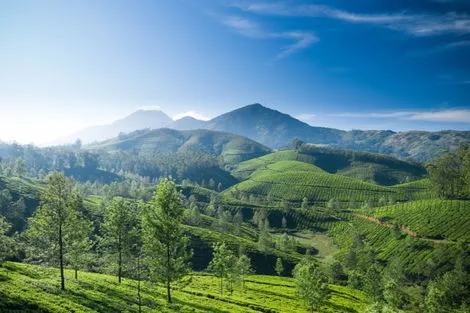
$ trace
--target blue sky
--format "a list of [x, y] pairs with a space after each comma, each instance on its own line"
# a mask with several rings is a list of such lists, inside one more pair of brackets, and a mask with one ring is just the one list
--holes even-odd
[[106, 1], [52, 1], [0, 0], [0, 139], [24, 142], [46, 142], [88, 125], [106, 123], [130, 113], [141, 107], [158, 107], [171, 116], [192, 115], [207, 119], [241, 106], [257, 102], [300, 118], [312, 125], [351, 129], [436, 130], [445, 129], [470, 129], [470, 4], [467, 0], [323, 1], [300, 0], [272, 1], [212, 0]]

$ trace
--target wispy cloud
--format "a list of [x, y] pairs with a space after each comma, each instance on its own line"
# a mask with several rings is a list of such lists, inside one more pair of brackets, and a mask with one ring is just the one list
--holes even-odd
[[470, 40], [463, 40], [459, 41], [453, 42], [443, 45], [437, 46], [433, 48], [425, 50], [412, 51], [409, 55], [413, 57], [426, 57], [441, 53], [467, 47], [470, 47]]
[[306, 113], [304, 114], [300, 114], [296, 116], [295, 117], [300, 120], [309, 123], [307, 122], [311, 122], [315, 120], [317, 116], [316, 114], [312, 114]]
[[222, 19], [222, 24], [228, 27], [239, 34], [247, 37], [263, 39], [284, 39], [293, 41], [295, 42], [283, 48], [281, 52], [274, 58], [277, 60], [284, 58], [300, 50], [308, 48], [319, 40], [317, 36], [311, 32], [301, 31], [273, 32], [265, 31], [256, 23], [248, 19], [237, 16], [230, 16]]
[[177, 114], [172, 117], [174, 121], [182, 118], [185, 117], [193, 117], [193, 118], [206, 121], [210, 119], [210, 118], [203, 114], [199, 112], [195, 111], [188, 111], [186, 112]]
[[380, 118], [410, 120], [415, 120], [433, 122], [447, 122], [466, 123], [470, 123], [470, 109], [445, 109], [447, 110], [427, 111], [407, 111], [385, 112], [357, 113], [351, 113], [333, 114], [329, 116], [359, 118]]
[[283, 2], [275, 3], [261, 3], [239, 4], [234, 6], [248, 12], [270, 15], [291, 16], [319, 17], [335, 19], [351, 23], [358, 23], [371, 24], [391, 29], [408, 33], [415, 36], [426, 36], [439, 35], [447, 33], [464, 34], [470, 33], [470, 16], [464, 13], [450, 12], [443, 14], [411, 14], [406, 12], [374, 14], [368, 14], [351, 12], [334, 8], [329, 6], [313, 4], [295, 5], [289, 5]]

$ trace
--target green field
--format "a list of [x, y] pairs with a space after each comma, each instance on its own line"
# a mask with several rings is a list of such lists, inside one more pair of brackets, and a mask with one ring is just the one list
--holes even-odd
[[422, 236], [435, 239], [448, 239], [453, 241], [462, 240], [470, 243], [470, 201], [454, 200], [440, 200], [436, 199], [432, 200], [415, 201], [378, 208], [374, 211], [374, 216], [382, 220], [405, 226]]
[[[66, 291], [60, 291], [57, 269], [7, 262], [0, 270], [0, 307], [2, 313], [24, 312], [47, 313], [74, 312], [78, 313], [107, 312], [138, 312], [137, 282], [130, 279], [124, 279], [122, 284], [118, 284], [116, 277], [106, 275], [83, 272], [79, 272], [78, 280], [74, 280], [72, 271], [66, 270]], [[219, 280], [212, 276], [194, 273], [175, 286], [173, 294], [174, 304], [168, 305], [165, 299], [165, 289], [158, 285], [148, 282], [142, 282], [141, 294], [142, 312], [212, 312], [216, 313], [231, 312], [306, 312], [301, 301], [296, 299], [295, 286], [292, 278], [254, 275], [246, 277], [244, 292], [241, 286], [237, 287], [232, 295], [219, 294]], [[326, 306], [322, 308], [322, 312], [361, 313], [369, 304], [363, 293], [340, 286], [330, 285], [331, 298]]]
[[381, 186], [340, 175], [327, 173], [315, 166], [297, 161], [278, 161], [258, 168], [252, 172], [246, 180], [228, 189], [225, 194], [237, 192], [241, 193], [252, 194], [263, 197], [270, 196], [275, 199], [282, 199], [290, 201], [299, 201], [306, 197], [311, 203], [324, 203], [334, 198], [342, 202], [347, 203], [353, 199], [360, 202], [367, 200], [372, 200], [376, 201], [382, 197], [388, 199], [392, 197], [399, 201], [403, 201], [414, 196], [414, 191], [418, 191], [417, 196], [422, 197], [422, 189], [407, 189], [403, 187], [398, 188]]

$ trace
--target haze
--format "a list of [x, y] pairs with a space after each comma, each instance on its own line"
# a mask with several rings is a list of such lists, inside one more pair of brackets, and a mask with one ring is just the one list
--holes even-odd
[[0, 140], [39, 144], [48, 142], [90, 125], [110, 123], [143, 107], [158, 108], [175, 118], [187, 115], [207, 119], [247, 104], [258, 102], [292, 115], [312, 125], [341, 128], [410, 130], [470, 129], [470, 5], [464, 1], [341, 1], [323, 1], [312, 5], [307, 1], [270, 2], [244, 1], [207, 1], [197, 4], [193, 1], [15, 1], [1, 0], [0, 8]]

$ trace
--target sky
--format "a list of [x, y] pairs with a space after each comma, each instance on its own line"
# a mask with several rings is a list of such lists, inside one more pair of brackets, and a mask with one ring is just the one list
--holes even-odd
[[354, 0], [287, 0], [283, 1], [203, 0], [100, 0], [36, 0], [0, 0], [0, 140], [40, 144], [67, 135], [87, 126], [108, 123], [125, 116], [140, 108], [158, 108], [175, 118], [187, 115], [207, 119], [248, 104], [257, 103], [287, 113], [312, 125], [349, 129], [435, 130], [448, 129], [470, 130], [470, 2], [466, 0]]

